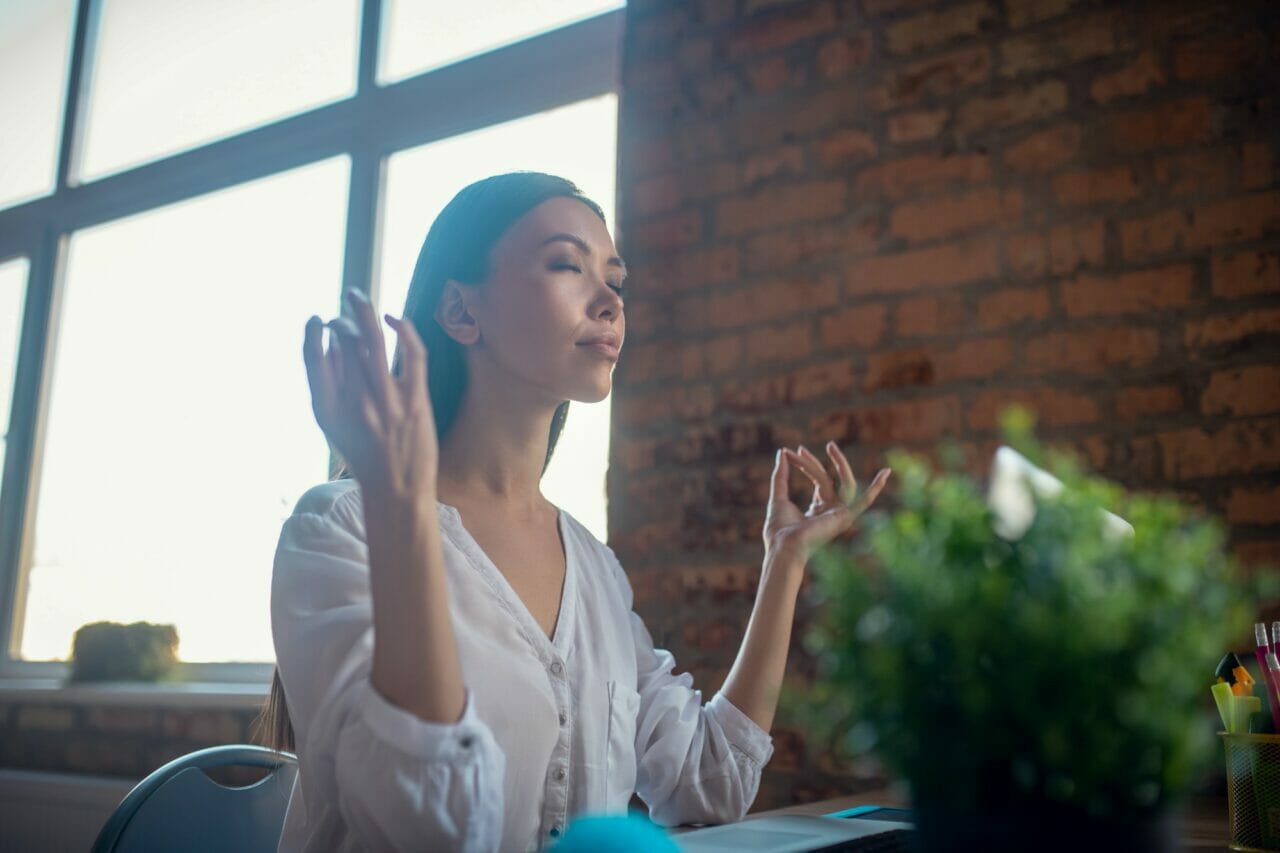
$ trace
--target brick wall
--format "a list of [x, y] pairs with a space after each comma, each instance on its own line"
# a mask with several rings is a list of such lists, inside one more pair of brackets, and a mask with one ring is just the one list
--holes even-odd
[[[1280, 561], [1280, 193], [1277, 183], [1280, 6], [1267, 2], [1088, 2], [1084, 0], [852, 0], [711, 0], [679, 3], [630, 0], [619, 138], [619, 242], [634, 271], [627, 348], [617, 370], [610, 496], [610, 539], [631, 574], [641, 615], [708, 693], [720, 685], [745, 627], [762, 553], [760, 528], [775, 447], [835, 439], [853, 451], [856, 471], [869, 476], [894, 444], [923, 449], [951, 436], [983, 454], [994, 445], [997, 409], [1015, 399], [1037, 409], [1044, 438], [1080, 449], [1092, 464], [1128, 486], [1173, 490], [1228, 519], [1237, 551], [1249, 562]], [[849, 791], [852, 783], [808, 762], [784, 720], [757, 808]], [[809, 665], [794, 647], [789, 672], [801, 677]]]

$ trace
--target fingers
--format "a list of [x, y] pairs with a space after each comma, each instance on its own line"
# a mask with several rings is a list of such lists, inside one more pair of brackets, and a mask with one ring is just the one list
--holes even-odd
[[891, 473], [891, 469], [885, 468], [879, 471], [871, 484], [860, 498], [850, 508], [855, 515], [861, 515], [877, 498], [887, 481]]
[[838, 478], [841, 484], [839, 490], [841, 500], [848, 505], [855, 498], [857, 489], [857, 482], [850, 465], [842, 452], [834, 441], [828, 441], [826, 449], [836, 468]]
[[318, 423], [327, 417], [334, 391], [334, 380], [323, 350], [323, 323], [318, 316], [313, 315], [306, 321], [303, 348], [303, 357], [312, 400], [312, 407]]
[[835, 503], [838, 499], [834, 485], [819, 459], [802, 445], [796, 451], [787, 450], [792, 459], [813, 482], [815, 486], [815, 497], [818, 501]]
[[367, 297], [357, 290], [351, 289], [346, 291], [345, 298], [354, 315], [355, 323], [362, 336], [360, 364], [374, 399], [380, 408], [385, 411], [390, 392], [390, 380], [385, 352], [385, 342], [379, 322]]
[[386, 313], [384, 317], [397, 335], [397, 349], [401, 365], [401, 374], [398, 378], [402, 389], [411, 394], [421, 393], [425, 399], [427, 377], [428, 355], [425, 345], [418, 334], [413, 323], [404, 318], [396, 318]]
[[772, 474], [769, 500], [771, 504], [781, 504], [790, 500], [788, 485], [790, 470], [790, 466], [785, 448], [778, 451], [775, 457], [775, 467]]

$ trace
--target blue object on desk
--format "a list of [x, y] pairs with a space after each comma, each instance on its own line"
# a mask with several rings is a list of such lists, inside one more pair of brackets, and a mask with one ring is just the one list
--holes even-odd
[[604, 815], [579, 817], [570, 823], [561, 838], [551, 849], [555, 853], [656, 853], [679, 853], [679, 848], [663, 830], [641, 815]]

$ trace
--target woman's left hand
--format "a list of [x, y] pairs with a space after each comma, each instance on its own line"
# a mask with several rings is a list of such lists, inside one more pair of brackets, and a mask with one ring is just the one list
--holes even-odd
[[[888, 468], [881, 469], [862, 495], [857, 495], [857, 482], [847, 460], [833, 440], [825, 445], [835, 473], [834, 481], [819, 457], [801, 445], [797, 450], [782, 448], [777, 452], [763, 532], [766, 554], [784, 555], [803, 564], [818, 549], [851, 528], [857, 519], [877, 498], [891, 472]], [[790, 469], [793, 464], [813, 482], [814, 488], [809, 508], [803, 511], [789, 497]]]

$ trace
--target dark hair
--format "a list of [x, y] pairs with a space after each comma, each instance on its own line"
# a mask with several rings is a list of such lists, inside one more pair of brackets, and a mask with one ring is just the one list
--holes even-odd
[[[483, 284], [489, 276], [492, 249], [507, 230], [521, 217], [546, 200], [558, 197], [573, 198], [588, 206], [603, 221], [606, 217], [599, 205], [582, 194], [578, 187], [567, 179], [543, 173], [524, 171], [491, 176], [466, 186], [456, 194], [435, 219], [424, 240], [414, 268], [403, 314], [411, 321], [428, 350], [428, 392], [441, 445], [454, 424], [468, 385], [464, 346], [451, 338], [433, 317], [446, 283], [451, 279], [467, 284]], [[278, 668], [274, 671], [270, 694], [250, 734], [255, 740], [277, 750], [296, 751], [296, 744]], [[559, 404], [551, 421], [543, 470], [544, 474], [567, 417], [569, 401]], [[329, 480], [351, 478], [346, 465], [336, 454]], [[401, 360], [398, 352], [391, 366], [392, 374], [400, 375]]]

